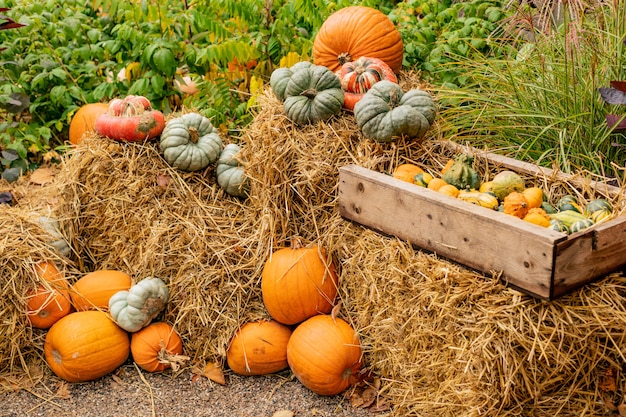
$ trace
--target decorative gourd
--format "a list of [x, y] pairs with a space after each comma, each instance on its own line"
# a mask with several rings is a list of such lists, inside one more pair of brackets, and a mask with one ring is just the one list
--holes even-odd
[[68, 291], [69, 285], [63, 274], [61, 273], [53, 262], [43, 261], [34, 265], [34, 270], [38, 280], [43, 282], [43, 284], [39, 284], [36, 289], [28, 294], [27, 301], [27, 316], [32, 326], [41, 329], [48, 329], [60, 319], [70, 313], [72, 308], [70, 301], [70, 296]]
[[113, 270], [98, 270], [86, 274], [74, 283], [71, 291], [72, 303], [77, 310], [81, 311], [94, 309], [107, 310], [109, 305], [109, 301], [112, 296], [120, 291], [129, 290], [132, 283], [132, 279], [130, 275], [121, 271]]
[[512, 171], [506, 170], [496, 174], [492, 180], [492, 191], [499, 201], [503, 201], [508, 194], [512, 192], [523, 192], [525, 187], [524, 182], [520, 175]]
[[492, 193], [493, 195], [493, 181], [486, 181], [482, 183], [481, 184], [478, 190], [481, 192], [486, 193]]
[[424, 187], [427, 187], [430, 182], [433, 178], [433, 177], [430, 173], [422, 172], [415, 175], [413, 181], [414, 184]]
[[182, 116], [169, 120], [160, 136], [160, 150], [169, 165], [188, 172], [202, 170], [217, 160], [223, 147], [222, 141], [217, 130], [211, 123], [209, 119], [197, 113], [188, 113]]
[[551, 220], [548, 214], [544, 210], [539, 207], [535, 207], [529, 209], [527, 214], [523, 218], [523, 220], [543, 227], [549, 227], [551, 224]]
[[522, 192], [526, 198], [529, 208], [540, 208], [545, 199], [544, 191], [539, 187], [527, 187]]
[[234, 372], [241, 375], [264, 375], [278, 372], [288, 367], [287, 356], [287, 344], [292, 333], [290, 328], [273, 320], [262, 320], [247, 323], [240, 328], [232, 339], [227, 351], [227, 363]]
[[565, 211], [560, 211], [556, 213], [550, 214], [551, 219], [556, 219], [562, 222], [569, 229], [575, 222], [583, 220], [587, 220], [586, 216], [574, 210], [563, 210]]
[[550, 225], [547, 227], [549, 228], [556, 231], [562, 232], [568, 234], [569, 232], [569, 228], [560, 220], [553, 218], [550, 219]]
[[381, 59], [396, 73], [401, 69], [404, 53], [404, 47], [401, 36], [393, 23], [385, 14], [373, 8], [362, 6], [350, 6], [339, 10], [329, 16], [320, 27], [313, 44], [313, 59], [315, 64], [327, 67], [335, 73], [344, 63], [352, 61], [364, 56]]
[[599, 223], [606, 220], [610, 219], [612, 216], [613, 208], [610, 202], [605, 199], [601, 198], [597, 198], [588, 202], [585, 206], [584, 210], [584, 214], [593, 220], [594, 223]]
[[107, 112], [108, 108], [108, 103], [90, 103], [82, 106], [73, 116], [69, 126], [69, 140], [72, 145], [78, 145], [83, 139], [84, 135], [95, 131], [94, 129], [95, 121], [99, 115]]
[[449, 158], [446, 163], [442, 168], [440, 172], [441, 175], [444, 175], [453, 165], [455, 161], [455, 159], [453, 158]]
[[183, 350], [183, 346], [182, 339], [172, 326], [165, 322], [157, 322], [149, 325], [131, 335], [130, 350], [134, 362], [143, 369], [148, 372], [161, 372], [173, 367], [176, 369], [187, 358], [182, 356]]
[[284, 67], [275, 69], [272, 73], [270, 77], [270, 86], [272, 90], [277, 97], [280, 101], [284, 101], [285, 97], [285, 93], [287, 86], [289, 80], [293, 74], [295, 72], [303, 68], [307, 68], [313, 65], [312, 63], [306, 61], [302, 61], [295, 64], [289, 68]]
[[114, 321], [122, 328], [130, 332], [135, 332], [148, 325], [165, 307], [169, 299], [169, 290], [166, 284], [160, 278], [147, 278], [134, 285], [127, 291], [119, 291], [110, 298], [109, 303], [109, 311]]
[[98, 134], [120, 141], [142, 141], [151, 139], [160, 135], [165, 126], [165, 120], [164, 116], [160, 111], [152, 109], [150, 101], [146, 98], [142, 96], [129, 95], [122, 99], [114, 99], [109, 103], [108, 112], [99, 115], [96, 119], [94, 127]]
[[68, 243], [63, 236], [60, 231], [60, 226], [57, 220], [50, 216], [40, 216], [38, 221], [42, 228], [49, 234], [51, 238], [48, 242], [51, 246], [55, 248], [62, 256], [68, 257], [71, 253], [71, 249]]
[[458, 197], [460, 191], [458, 188], [451, 184], [445, 184], [438, 189], [437, 192], [450, 196], [455, 198]]
[[460, 154], [455, 157], [452, 166], [442, 175], [442, 179], [451, 185], [454, 185], [457, 189], [476, 190], [480, 188], [480, 178], [477, 172], [473, 169], [472, 165], [474, 160], [473, 156], [466, 154]]
[[438, 191], [439, 189], [445, 185], [447, 185], [446, 181], [440, 178], [433, 178], [433, 179], [429, 181], [427, 188], [434, 191]]
[[571, 195], [564, 195], [557, 201], [556, 206], [559, 211], [574, 211], [582, 214], [584, 210], [578, 203], [577, 199]]
[[504, 198], [503, 205], [503, 212], [507, 214], [512, 215], [521, 219], [525, 217], [529, 210], [528, 203], [524, 195], [520, 192], [515, 191], [510, 193]]
[[379, 59], [366, 57], [359, 57], [356, 61], [346, 62], [337, 73], [340, 80], [342, 89], [344, 90], [344, 108], [353, 111], [354, 106], [373, 85], [379, 81], [386, 80], [397, 83], [397, 79], [392, 69], [386, 63]]
[[571, 233], [575, 233], [585, 229], [594, 225], [594, 223], [592, 219], [587, 218], [587, 219], [577, 221], [573, 223], [572, 224], [569, 228], [569, 232]]
[[600, 209], [602, 210], [597, 210], [590, 214], [589, 218], [596, 224], [611, 219], [612, 215], [612, 212], [606, 210]]
[[334, 73], [325, 67], [313, 65], [296, 70], [289, 79], [285, 91], [284, 110], [288, 118], [299, 125], [313, 124], [321, 121], [325, 121], [342, 110], [344, 99], [344, 94], [339, 80]]
[[249, 179], [245, 174], [244, 168], [237, 159], [241, 148], [236, 144], [232, 143], [225, 146], [218, 159], [216, 169], [216, 174], [218, 185], [228, 194], [232, 196], [244, 198], [248, 195], [250, 186]]
[[341, 393], [356, 381], [356, 377], [362, 365], [362, 354], [359, 339], [353, 328], [341, 318], [334, 318], [328, 315], [318, 315], [310, 318], [296, 327], [289, 340], [287, 347], [287, 359], [290, 367], [297, 379], [305, 386], [319, 395], [331, 396]]
[[44, 352], [46, 361], [53, 372], [59, 377], [69, 382], [84, 382], [97, 379], [113, 371], [125, 362], [129, 356], [130, 344], [128, 334], [114, 323], [105, 312], [97, 311], [84, 311], [69, 314], [58, 321], [48, 330], [44, 344]]
[[541, 208], [547, 213], [550, 214], [556, 213], [558, 210], [551, 204], [547, 201], [543, 201], [540, 207]]
[[392, 177], [410, 183], [414, 183], [414, 179], [416, 175], [424, 172], [423, 169], [416, 165], [408, 163], [406, 163], [397, 166], [392, 173]]
[[493, 210], [498, 210], [499, 202], [495, 196], [491, 194], [484, 192], [476, 191], [460, 190], [457, 197], [461, 200], [467, 202], [483, 207]]
[[387, 80], [383, 80], [373, 85], [372, 87], [354, 107], [355, 118], [365, 137], [381, 142], [390, 142], [401, 136], [406, 136], [412, 138], [423, 138], [435, 119], [435, 106], [430, 94], [422, 90], [414, 89], [404, 93], [399, 85]]
[[281, 323], [289, 325], [299, 323], [314, 315], [322, 313], [329, 313], [332, 309], [338, 288], [338, 278], [332, 261], [327, 258], [323, 248], [316, 245], [308, 248], [300, 247], [299, 241], [293, 241], [291, 247], [280, 249], [271, 254], [265, 263], [262, 273], [261, 287], [263, 301], [268, 312], [272, 318]]

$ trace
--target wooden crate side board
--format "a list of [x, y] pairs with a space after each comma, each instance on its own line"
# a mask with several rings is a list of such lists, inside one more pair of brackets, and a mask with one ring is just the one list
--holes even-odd
[[551, 294], [556, 243], [567, 238], [564, 234], [541, 228], [510, 216], [456, 200], [448, 196], [398, 180], [390, 176], [350, 164], [339, 169], [339, 211], [342, 216], [374, 229], [410, 242], [444, 257], [484, 272], [501, 271], [509, 283], [541, 298], [549, 298]]

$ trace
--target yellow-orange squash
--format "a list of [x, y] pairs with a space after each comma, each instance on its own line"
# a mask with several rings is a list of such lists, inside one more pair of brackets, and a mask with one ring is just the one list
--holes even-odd
[[444, 184], [437, 190], [438, 192], [455, 198], [459, 196], [459, 194], [460, 190], [456, 187], [454, 185], [448, 184]]
[[181, 337], [169, 323], [163, 322], [155, 322], [132, 334], [130, 347], [132, 357], [135, 363], [147, 372], [160, 372], [172, 367], [172, 363], [178, 364], [177, 359], [180, 358], [183, 352], [183, 345]]
[[525, 196], [528, 203], [528, 207], [532, 209], [533, 208], [540, 208], [544, 200], [544, 194], [543, 190], [539, 187], [528, 187], [523, 190], [522, 193]]
[[549, 227], [551, 223], [551, 219], [549, 215], [541, 208], [534, 207], [529, 209], [527, 214], [523, 218], [523, 220], [544, 227]]
[[429, 181], [429, 182], [427, 186], [428, 189], [430, 189], [434, 191], [438, 191], [439, 189], [445, 185], [447, 185], [446, 181], [440, 178], [434, 178]]
[[98, 309], [107, 310], [109, 306], [109, 299], [116, 293], [120, 291], [127, 290], [131, 287], [131, 276], [123, 272], [115, 270], [98, 270], [87, 274], [74, 283], [71, 292], [72, 303], [77, 310], [81, 311], [93, 309]]
[[332, 309], [337, 294], [338, 278], [332, 261], [328, 259], [323, 248], [317, 245], [308, 248], [300, 247], [296, 241], [291, 247], [279, 249], [270, 255], [263, 268], [261, 284], [263, 302], [270, 316], [278, 322], [289, 325], [299, 323], [316, 314], [329, 313]]
[[521, 219], [525, 217], [529, 210], [528, 203], [525, 196], [520, 192], [515, 191], [508, 194], [504, 199], [503, 205], [503, 209], [504, 213], [515, 216]]
[[375, 8], [363, 6], [350, 6], [341, 9], [329, 16], [324, 22], [315, 38], [313, 46], [313, 60], [315, 65], [323, 65], [335, 73], [344, 63], [356, 60], [363, 56], [381, 59], [396, 73], [401, 69], [404, 52], [404, 48], [401, 36], [390, 18]]
[[125, 362], [129, 356], [130, 344], [128, 334], [114, 323], [105, 312], [97, 311], [83, 311], [69, 314], [58, 321], [48, 330], [44, 344], [44, 352], [46, 361], [53, 372], [59, 377], [69, 382], [83, 382], [97, 379], [113, 371]]
[[300, 324], [293, 332], [287, 346], [287, 357], [289, 365], [297, 379], [305, 386], [319, 395], [338, 395], [356, 381], [356, 377], [362, 365], [361, 347], [357, 334], [349, 324], [340, 318], [334, 318], [329, 315], [317, 315]]
[[84, 135], [91, 132], [94, 132], [94, 127], [95, 121], [98, 116], [107, 112], [108, 108], [108, 104], [104, 103], [90, 103], [82, 106], [73, 116], [69, 127], [69, 140], [72, 145], [76, 145], [82, 141]]
[[247, 323], [240, 328], [232, 339], [227, 352], [227, 362], [229, 366], [235, 373], [243, 375], [264, 375], [278, 372], [288, 367], [287, 356], [287, 344], [292, 332], [290, 328], [273, 320], [261, 320]]
[[406, 163], [397, 166], [392, 173], [392, 177], [399, 179], [406, 182], [413, 183], [415, 182], [415, 177], [417, 174], [424, 173], [423, 169], [416, 165], [408, 163]]
[[68, 289], [69, 285], [63, 274], [61, 273], [53, 262], [43, 261], [38, 263], [34, 267], [35, 273], [39, 280], [45, 282], [38, 285], [36, 289], [28, 295], [27, 302], [27, 316], [34, 328], [47, 329], [60, 319], [70, 313], [72, 308]]

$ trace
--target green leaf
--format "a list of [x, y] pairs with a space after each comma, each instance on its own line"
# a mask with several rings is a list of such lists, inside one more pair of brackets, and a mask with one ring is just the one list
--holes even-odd
[[176, 72], [177, 64], [173, 53], [169, 48], [162, 47], [155, 51], [152, 57], [152, 61], [154, 65], [155, 70], [169, 77], [173, 76]]

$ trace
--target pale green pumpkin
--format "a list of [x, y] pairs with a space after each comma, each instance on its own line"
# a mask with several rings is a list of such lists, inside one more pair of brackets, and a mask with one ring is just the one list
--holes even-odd
[[165, 307], [169, 299], [169, 290], [165, 282], [158, 278], [147, 278], [134, 285], [127, 291], [120, 291], [114, 294], [109, 300], [109, 311], [113, 319], [120, 327], [129, 332], [135, 332], [148, 325]]
[[342, 110], [344, 99], [344, 94], [338, 77], [326, 67], [313, 65], [296, 70], [289, 79], [285, 91], [284, 109], [289, 119], [300, 125], [313, 124], [321, 121], [325, 121]]
[[295, 64], [289, 68], [284, 67], [275, 69], [272, 73], [270, 77], [270, 86], [275, 94], [279, 99], [279, 100], [284, 101], [286, 88], [289, 80], [295, 71], [297, 71], [300, 69], [309, 67], [313, 65], [312, 63], [306, 61], [302, 61]]
[[232, 143], [225, 146], [217, 162], [216, 169], [216, 174], [218, 185], [228, 194], [235, 197], [247, 197], [249, 190], [249, 179], [245, 176], [244, 168], [240, 163], [237, 158], [241, 148], [236, 144]]
[[172, 166], [187, 172], [202, 170], [218, 159], [223, 146], [222, 141], [217, 130], [207, 118], [197, 113], [189, 113], [171, 120], [166, 125], [160, 137], [160, 148], [165, 160]]
[[371, 88], [355, 106], [354, 111], [355, 118], [365, 137], [381, 142], [390, 142], [402, 136], [413, 138], [423, 138], [435, 119], [436, 111], [434, 101], [428, 92], [414, 88], [404, 93], [399, 85], [387, 80], [382, 80], [375, 84]]

